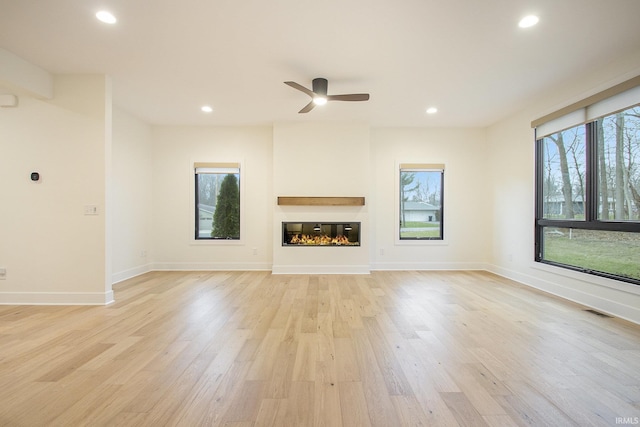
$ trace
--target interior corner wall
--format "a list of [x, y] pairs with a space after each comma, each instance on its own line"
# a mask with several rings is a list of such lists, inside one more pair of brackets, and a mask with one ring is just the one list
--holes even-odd
[[[371, 263], [374, 270], [480, 269], [487, 268], [490, 233], [491, 206], [487, 176], [487, 159], [485, 129], [377, 128], [371, 130], [371, 184], [372, 224]], [[441, 163], [445, 164], [444, 189], [444, 241], [399, 242], [396, 235], [398, 231], [396, 214], [398, 206], [396, 169], [399, 162], [430, 163]]]
[[549, 112], [611, 86], [640, 73], [640, 51], [617, 62], [607, 64], [605, 68], [577, 76], [565, 85], [550, 89], [531, 101], [530, 107], [503, 120], [487, 129], [489, 171], [491, 172], [488, 188], [492, 189], [491, 259], [488, 270], [522, 283], [599, 310], [640, 324], [640, 286], [612, 280], [534, 262], [534, 196], [535, 192], [534, 177], [534, 143], [535, 135], [530, 125], [532, 120]]
[[112, 204], [113, 208], [112, 235], [112, 273], [111, 282], [115, 283], [150, 271], [153, 254], [151, 238], [153, 213], [152, 200], [153, 185], [152, 176], [152, 155], [151, 126], [120, 109], [114, 107], [113, 124], [112, 172]]
[[[54, 77], [54, 99], [41, 100], [21, 95], [19, 107], [0, 110], [0, 191], [3, 197], [0, 212], [0, 267], [6, 268], [6, 279], [0, 282], [0, 304], [105, 304], [112, 300], [111, 284], [105, 282], [108, 266], [106, 262], [106, 169], [108, 165], [109, 133], [109, 80], [105, 75], [66, 75]], [[85, 207], [97, 208], [97, 215], [85, 215]], [[31, 172], [39, 172], [41, 179], [37, 183], [30, 179]]]
[[[271, 243], [273, 202], [272, 196], [272, 127], [168, 127], [152, 127], [153, 173], [153, 197], [152, 232], [153, 270], [270, 270], [272, 257]], [[242, 212], [241, 241], [195, 241], [194, 236], [194, 162], [241, 162], [241, 208]]]

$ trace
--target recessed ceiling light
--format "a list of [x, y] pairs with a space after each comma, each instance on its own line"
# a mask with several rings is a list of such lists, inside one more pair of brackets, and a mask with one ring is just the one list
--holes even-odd
[[206, 112], [204, 113], [209, 113], [213, 112], [213, 108], [211, 106], [207, 105], [201, 107], [201, 111]]
[[102, 22], [109, 24], [114, 24], [118, 21], [117, 20], [113, 14], [107, 11], [100, 11], [96, 13], [96, 18]]
[[535, 25], [539, 22], [539, 18], [537, 16], [533, 15], [528, 15], [521, 19], [518, 25], [522, 28], [526, 28], [531, 27]]
[[427, 115], [428, 114], [433, 114], [437, 113], [438, 109], [435, 107], [431, 107], [426, 110]]

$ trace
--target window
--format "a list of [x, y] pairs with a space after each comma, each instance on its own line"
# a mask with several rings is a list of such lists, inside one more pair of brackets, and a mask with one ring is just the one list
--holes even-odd
[[536, 132], [546, 134], [537, 138], [536, 145], [536, 261], [573, 269], [588, 273], [633, 283], [640, 284], [640, 178], [640, 106], [622, 109], [596, 117], [594, 111], [601, 113], [600, 103], [582, 110], [582, 123], [560, 130]]
[[399, 240], [443, 240], [443, 197], [444, 165], [436, 164], [400, 164], [399, 181]]
[[230, 240], [240, 240], [240, 166], [236, 163], [195, 163], [195, 239], [202, 240], [206, 239], [215, 240], [219, 239]]

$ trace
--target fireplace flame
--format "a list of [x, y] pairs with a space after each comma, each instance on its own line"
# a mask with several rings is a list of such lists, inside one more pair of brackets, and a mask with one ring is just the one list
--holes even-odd
[[297, 234], [293, 235], [289, 244], [310, 245], [353, 245], [357, 243], [350, 242], [348, 238], [343, 235], [339, 235], [333, 238], [327, 235], [316, 235]]

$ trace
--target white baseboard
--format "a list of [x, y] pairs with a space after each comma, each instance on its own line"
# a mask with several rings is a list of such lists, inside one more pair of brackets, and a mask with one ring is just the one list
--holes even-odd
[[114, 295], [113, 291], [100, 293], [98, 292], [92, 293], [60, 292], [49, 293], [45, 292], [0, 292], [0, 305], [106, 305], [114, 302]]
[[223, 262], [217, 263], [211, 262], [205, 263], [183, 262], [157, 262], [152, 264], [152, 268], [151, 271], [267, 271], [271, 270], [271, 263], [251, 263], [239, 262], [241, 263]]
[[480, 262], [465, 262], [461, 263], [451, 262], [376, 262], [371, 265], [371, 271], [376, 270], [383, 271], [387, 270], [392, 271], [411, 271], [434, 270], [487, 270], [487, 264]]
[[121, 272], [115, 273], [112, 276], [112, 285], [120, 282], [146, 273], [152, 271], [151, 264], [144, 265], [129, 269]]
[[369, 265], [273, 265], [271, 269], [273, 274], [370, 274], [370, 269]]
[[[552, 281], [508, 269], [494, 265], [488, 265], [487, 271], [528, 286], [573, 302], [589, 307], [606, 314], [638, 324], [640, 324], [640, 307], [623, 304], [624, 297], [618, 296], [620, 300], [614, 300], [604, 295], [597, 295], [588, 292], [584, 292], [575, 286], [566, 286], [561, 283], [564, 276], [565, 279], [581, 281], [588, 285], [597, 286], [610, 289], [610, 291], [605, 293], [621, 291], [612, 288], [611, 286], [604, 286], [600, 282], [604, 279], [596, 278], [589, 280], [591, 276], [580, 278], [569, 278], [565, 272], [561, 272], [549, 271], [549, 273], [557, 275], [559, 279]], [[636, 294], [637, 290], [631, 287], [630, 295]]]

